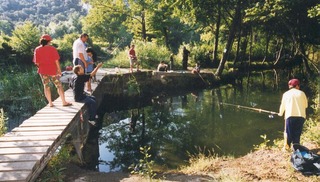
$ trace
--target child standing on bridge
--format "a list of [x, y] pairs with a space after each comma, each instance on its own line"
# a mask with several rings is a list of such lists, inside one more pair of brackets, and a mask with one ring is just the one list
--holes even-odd
[[81, 65], [77, 65], [72, 69], [75, 74], [72, 78], [70, 83], [70, 87], [73, 89], [74, 99], [76, 102], [80, 102], [84, 103], [88, 106], [89, 114], [89, 123], [93, 125], [95, 125], [96, 107], [96, 101], [95, 97], [90, 95], [84, 91], [85, 83], [89, 81], [97, 72], [98, 70], [102, 65], [102, 63], [99, 63], [95, 69], [89, 74], [85, 74], [83, 67]]

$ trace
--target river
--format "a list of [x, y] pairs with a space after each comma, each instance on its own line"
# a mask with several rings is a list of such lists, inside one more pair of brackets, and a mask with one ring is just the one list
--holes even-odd
[[[270, 141], [268, 144], [272, 145], [272, 141], [283, 136], [283, 128], [284, 118], [266, 113], [253, 110], [260, 109], [277, 112], [279, 107], [282, 94], [287, 90], [287, 81], [278, 82], [274, 77], [273, 72], [268, 72], [263, 74], [254, 74], [249, 77], [241, 79], [237, 83], [223, 86], [216, 88], [172, 95], [164, 92], [153, 98], [146, 104], [130, 103], [131, 108], [122, 110], [118, 108], [113, 110], [110, 102], [110, 107], [103, 117], [103, 124], [102, 128], [99, 132], [98, 144], [96, 147], [99, 152], [96, 167], [100, 172], [121, 171], [125, 171], [133, 164], [138, 164], [140, 159], [145, 156], [140, 153], [140, 148], [145, 146], [149, 147], [150, 160], [153, 160], [158, 167], [171, 169], [186, 164], [190, 156], [200, 154], [198, 153], [231, 156], [242, 156], [255, 149], [254, 147], [264, 142], [263, 135]], [[245, 109], [237, 106], [246, 106], [254, 109]], [[233, 105], [225, 105], [221, 103], [227, 103]]]

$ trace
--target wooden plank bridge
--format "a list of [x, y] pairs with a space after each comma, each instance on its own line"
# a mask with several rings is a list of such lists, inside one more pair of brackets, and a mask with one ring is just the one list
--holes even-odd
[[[0, 138], [0, 182], [24, 182], [35, 181], [53, 155], [57, 152], [59, 147], [65, 140], [67, 135], [71, 134], [73, 143], [81, 161], [82, 155], [81, 149], [87, 137], [90, 126], [87, 121], [88, 115], [86, 107], [81, 103], [74, 102], [72, 90], [70, 89], [65, 92], [66, 101], [72, 101], [73, 106], [63, 107], [60, 97], [53, 101], [54, 107], [47, 106], [38, 111], [35, 115], [24, 121], [22, 124]], [[92, 88], [97, 99], [97, 105], [100, 106], [100, 101], [105, 93], [113, 94], [115, 93], [122, 93], [126, 88], [128, 79], [132, 74], [138, 80], [147, 83], [143, 87], [156, 93], [164, 88], [162, 83], [166, 84], [166, 88], [176, 89], [178, 82], [179, 89], [192, 88], [198, 83], [205, 85], [202, 76], [189, 73], [190, 80], [186, 80], [186, 72], [178, 72], [174, 73], [145, 71], [138, 73], [128, 74], [128, 69], [120, 69], [114, 70], [100, 69], [97, 74], [97, 79], [103, 80], [101, 84], [92, 83]], [[157, 87], [150, 88], [150, 80], [154, 82], [158, 78]], [[180, 82], [175, 78], [179, 76], [184, 79]], [[212, 74], [208, 74], [207, 77], [212, 77]], [[109, 76], [105, 76], [107, 72]], [[145, 81], [149, 78], [149, 82]]]
[[[0, 138], [0, 181], [8, 182], [12, 181], [16, 182], [35, 181], [36, 179], [45, 167], [52, 156], [56, 153], [58, 148], [64, 141], [66, 135], [71, 133], [75, 147], [81, 160], [82, 157], [80, 150], [82, 144], [83, 144], [90, 127], [88, 122], [84, 122], [87, 118], [86, 108], [83, 103], [74, 102], [72, 90], [70, 89], [65, 91], [65, 97], [67, 101], [72, 101], [73, 106], [63, 107], [61, 99], [57, 98], [53, 103], [55, 107], [49, 107], [48, 105], [40, 110], [33, 116], [23, 122], [20, 126], [15, 128], [10, 132], [1, 137]], [[98, 80], [102, 78], [104, 74], [99, 70], [97, 76]], [[98, 86], [97, 82], [92, 84], [93, 91]]]

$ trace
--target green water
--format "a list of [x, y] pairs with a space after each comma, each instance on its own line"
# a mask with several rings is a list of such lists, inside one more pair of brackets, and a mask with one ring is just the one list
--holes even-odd
[[153, 98], [147, 106], [137, 107], [127, 110], [108, 112], [104, 115], [103, 127], [100, 131], [99, 144], [99, 171], [107, 172], [110, 171], [127, 170], [131, 164], [137, 164], [140, 158], [142, 157], [139, 151], [139, 147], [144, 146], [151, 146], [150, 154], [157, 165], [167, 168], [175, 168], [182, 164], [186, 164], [190, 156], [200, 153], [215, 153], [221, 155], [226, 155], [239, 156], [244, 155], [254, 149], [254, 145], [258, 145], [263, 142], [261, 135], [267, 135], [268, 140], [272, 141], [283, 136], [283, 119], [277, 115], [273, 116], [266, 113], [261, 113], [232, 106], [221, 105], [222, 102], [262, 109], [277, 112], [283, 92], [286, 91], [286, 81], [282, 84], [276, 84], [271, 78], [269, 82], [260, 78], [258, 74], [258, 79], [243, 79], [241, 85], [234, 86], [229, 85], [209, 90], [205, 90], [173, 96], [162, 94], [161, 96]]

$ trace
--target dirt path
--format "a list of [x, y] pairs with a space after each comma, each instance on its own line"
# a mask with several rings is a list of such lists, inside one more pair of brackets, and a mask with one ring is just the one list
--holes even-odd
[[[259, 150], [248, 154], [242, 157], [234, 159], [226, 159], [220, 158], [215, 160], [200, 171], [196, 171], [186, 172], [189, 174], [177, 173], [170, 173], [162, 174], [161, 181], [168, 182], [190, 182], [219, 181], [309, 181], [320, 181], [320, 176], [305, 176], [293, 169], [289, 160], [290, 158], [291, 152], [283, 152], [277, 149]], [[113, 173], [102, 173], [83, 170], [76, 166], [68, 167], [67, 177], [68, 176], [67, 181], [74, 182], [106, 182], [104, 181], [113, 182], [146, 182], [150, 180], [141, 179], [141, 177], [119, 172]], [[318, 154], [319, 150], [315, 145], [304, 145], [311, 149], [316, 149], [312, 151]]]

